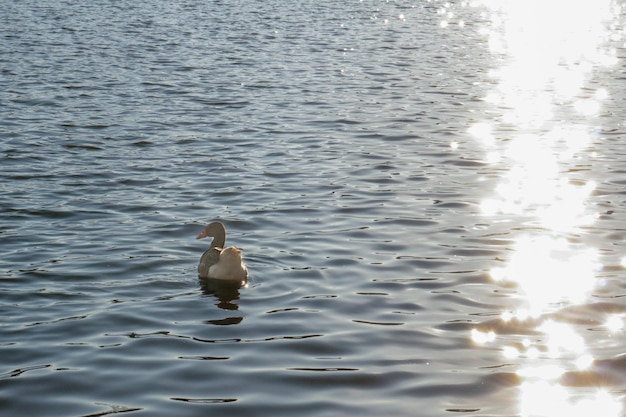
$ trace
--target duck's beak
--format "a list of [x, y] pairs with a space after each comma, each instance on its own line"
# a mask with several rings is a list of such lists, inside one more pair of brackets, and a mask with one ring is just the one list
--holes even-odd
[[206, 230], [204, 230], [195, 238], [198, 239], [199, 239], [207, 237], [207, 235]]

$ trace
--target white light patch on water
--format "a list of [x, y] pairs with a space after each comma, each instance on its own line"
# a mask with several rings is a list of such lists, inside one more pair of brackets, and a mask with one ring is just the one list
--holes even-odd
[[605, 325], [605, 326], [610, 332], [615, 333], [619, 331], [623, 330], [624, 326], [623, 318], [618, 315], [612, 315], [606, 320]]
[[[525, 304], [529, 316], [537, 316], [549, 308], [551, 304], [562, 302], [578, 303], [584, 300], [595, 286], [595, 272], [597, 268], [597, 252], [593, 249], [582, 247], [575, 247], [564, 239], [545, 236], [534, 237], [526, 236], [519, 239], [516, 244], [510, 260], [504, 267], [494, 267], [489, 274], [496, 281], [505, 281], [517, 283], [524, 296]], [[519, 316], [527, 315], [520, 311]]]

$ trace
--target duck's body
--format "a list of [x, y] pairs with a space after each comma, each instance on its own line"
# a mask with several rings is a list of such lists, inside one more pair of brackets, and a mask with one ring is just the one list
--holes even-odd
[[243, 262], [241, 250], [233, 246], [224, 249], [221, 251], [218, 262], [210, 266], [208, 270], [208, 277], [216, 279], [242, 281], [246, 281], [248, 276], [248, 272], [247, 268]]
[[224, 226], [221, 222], [213, 222], [206, 226], [205, 229], [196, 237], [199, 239], [209, 236], [214, 238], [210, 247], [202, 256], [198, 268], [198, 273], [201, 278], [209, 278], [232, 281], [246, 282], [248, 277], [248, 272], [247, 268], [243, 262], [241, 250], [234, 246], [222, 249], [225, 243], [226, 237], [226, 230]]

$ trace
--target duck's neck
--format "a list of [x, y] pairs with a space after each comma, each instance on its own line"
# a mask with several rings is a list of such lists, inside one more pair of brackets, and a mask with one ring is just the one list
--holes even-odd
[[211, 244], [211, 248], [215, 247], [224, 248], [225, 243], [226, 239], [226, 232], [223, 228], [222, 230], [218, 230], [214, 232], [213, 240], [212, 240]]

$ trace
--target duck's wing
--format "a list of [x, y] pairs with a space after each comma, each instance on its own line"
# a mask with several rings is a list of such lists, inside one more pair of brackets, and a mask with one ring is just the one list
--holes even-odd
[[218, 262], [221, 254], [222, 248], [218, 247], [212, 247], [204, 252], [202, 256], [198, 265], [198, 273], [201, 278], [208, 278], [209, 268], [214, 264]]

